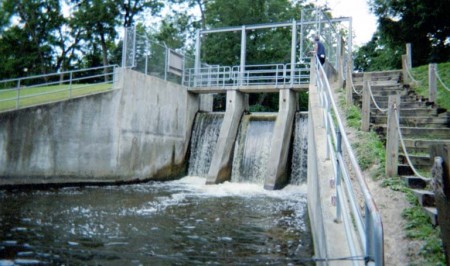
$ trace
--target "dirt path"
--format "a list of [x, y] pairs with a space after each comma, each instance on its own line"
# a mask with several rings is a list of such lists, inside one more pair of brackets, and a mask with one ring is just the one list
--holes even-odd
[[[390, 188], [381, 186], [381, 182], [386, 177], [382, 176], [375, 179], [371, 176], [373, 176], [374, 171], [366, 170], [364, 174], [368, 186], [382, 217], [384, 236], [385, 265], [418, 265], [412, 261], [420, 248], [419, 243], [406, 238], [404, 229], [405, 225], [405, 221], [401, 215], [403, 210], [410, 206], [406, 198], [404, 193], [398, 191], [394, 191]], [[355, 134], [356, 130], [345, 125], [350, 143], [353, 143], [358, 141]], [[334, 98], [337, 104], [340, 92], [334, 91]], [[339, 107], [338, 108], [341, 116], [344, 116], [344, 111]], [[340, 117], [345, 124], [345, 117]], [[336, 88], [333, 83], [333, 88]], [[376, 166], [373, 167], [375, 170]]]

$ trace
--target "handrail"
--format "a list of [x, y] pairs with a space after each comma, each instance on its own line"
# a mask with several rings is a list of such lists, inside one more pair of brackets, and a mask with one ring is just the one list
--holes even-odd
[[40, 75], [3, 80], [0, 81], [0, 86], [3, 84], [5, 88], [0, 90], [0, 112], [38, 105], [69, 99], [75, 97], [101, 92], [111, 89], [103, 86], [103, 84], [114, 84], [116, 81], [116, 71], [117, 65], [110, 65], [97, 67]]
[[[309, 84], [309, 71], [310, 71], [309, 63], [306, 62], [302, 63], [296, 63], [292, 73], [291, 70], [291, 64], [270, 64], [246, 65], [242, 72], [240, 65], [231, 67], [225, 66], [213, 66], [201, 67], [197, 69], [194, 68], [186, 69], [184, 74], [183, 85], [190, 88], [195, 87], [217, 87], [222, 88], [230, 86], [241, 86], [264, 85], [272, 85], [276, 86], [288, 84]], [[293, 72], [293, 77], [290, 77]]]
[[[330, 86], [324, 70], [316, 56], [316, 81], [324, 111], [323, 117], [327, 128], [327, 151], [331, 153], [331, 158], [335, 166], [336, 188], [337, 201], [336, 206], [336, 221], [340, 222], [342, 217], [351, 254], [353, 256], [359, 255], [353, 239], [354, 230], [353, 221], [356, 223], [356, 230], [360, 244], [362, 248], [366, 262], [373, 262], [377, 265], [384, 265], [383, 228], [380, 214], [371, 195], [359, 165], [353, 152], [335, 102], [333, 98]], [[357, 204], [358, 200], [354, 192], [354, 188], [349, 173], [352, 173], [359, 187], [364, 203], [364, 215], [360, 211], [360, 206]], [[337, 134], [330, 133], [334, 131]], [[347, 205], [351, 205], [349, 209]]]

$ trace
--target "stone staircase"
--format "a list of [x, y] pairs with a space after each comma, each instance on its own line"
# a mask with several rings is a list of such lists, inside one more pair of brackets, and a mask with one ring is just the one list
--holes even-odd
[[[399, 93], [401, 97], [400, 110], [400, 127], [406, 148], [412, 163], [416, 169], [426, 173], [430, 173], [433, 161], [430, 157], [430, 148], [433, 144], [446, 143], [450, 143], [450, 113], [446, 110], [437, 106], [433, 103], [427, 101], [427, 99], [416, 94], [409, 85], [402, 83], [402, 75], [401, 71], [388, 71], [386, 72], [371, 72], [371, 89], [378, 106], [382, 109], [387, 108], [389, 95]], [[434, 195], [430, 187], [430, 179], [425, 179], [415, 176], [410, 166], [408, 165], [406, 157], [400, 145], [399, 166], [398, 171], [399, 175], [403, 176], [407, 184], [412, 190], [417, 197], [419, 202], [430, 216], [433, 224], [437, 224], [437, 211], [435, 205]], [[370, 126], [380, 137], [385, 143], [386, 133], [387, 112], [382, 112], [375, 107], [371, 100], [370, 121]], [[363, 85], [363, 77], [364, 73], [353, 73], [353, 81], [356, 91], [362, 91]], [[361, 107], [361, 101], [362, 95], [353, 92], [353, 98], [355, 103]]]

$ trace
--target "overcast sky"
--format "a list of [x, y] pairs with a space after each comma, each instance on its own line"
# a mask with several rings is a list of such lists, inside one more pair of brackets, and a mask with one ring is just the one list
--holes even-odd
[[326, 4], [331, 9], [332, 17], [352, 17], [352, 22], [353, 32], [355, 33], [354, 44], [360, 46], [370, 41], [372, 36], [375, 31], [377, 26], [376, 17], [369, 10], [367, 2], [369, 0], [311, 0], [312, 3], [323, 6]]

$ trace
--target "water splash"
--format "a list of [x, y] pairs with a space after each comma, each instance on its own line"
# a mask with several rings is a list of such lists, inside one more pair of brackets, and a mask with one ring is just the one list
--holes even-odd
[[295, 119], [295, 123], [294, 138], [292, 159], [291, 170], [291, 179], [290, 183], [296, 185], [302, 184], [306, 183], [307, 177], [307, 162], [308, 142], [307, 140], [308, 136], [308, 132], [307, 128], [308, 124], [308, 113], [304, 112], [296, 113]]
[[263, 184], [266, 171], [267, 171], [267, 164], [270, 152], [270, 148], [273, 132], [274, 123], [275, 116], [268, 116], [260, 117], [245, 115], [242, 120], [241, 125], [235, 145], [234, 158], [232, 168], [232, 181], [241, 183], [245, 182], [252, 183]]
[[188, 174], [191, 175], [202, 176], [206, 177], [210, 167], [212, 158], [220, 131], [220, 129], [223, 119], [223, 113], [198, 113], [196, 117], [191, 139], [191, 147], [190, 145], [191, 152], [189, 160], [189, 165]]

